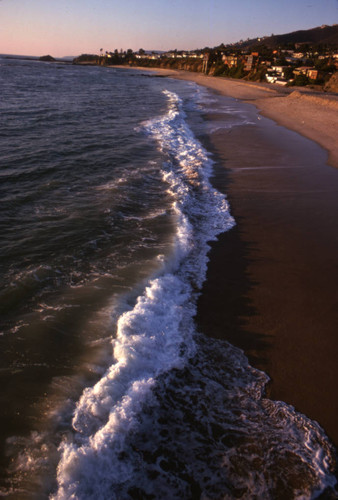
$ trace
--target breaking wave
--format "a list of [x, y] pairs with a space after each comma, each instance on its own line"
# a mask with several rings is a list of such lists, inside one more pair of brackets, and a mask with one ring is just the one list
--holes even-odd
[[57, 470], [57, 488], [52, 496], [53, 500], [74, 499], [113, 499], [156, 498], [170, 499], [269, 498], [310, 498], [335, 484], [332, 472], [334, 461], [333, 452], [321, 428], [286, 404], [264, 399], [264, 388], [268, 379], [265, 374], [250, 367], [242, 352], [225, 342], [205, 338], [195, 327], [196, 300], [206, 274], [208, 242], [234, 225], [225, 197], [211, 186], [212, 161], [187, 125], [181, 99], [174, 93], [165, 91], [168, 101], [167, 114], [144, 123], [144, 129], [164, 155], [162, 175], [172, 199], [172, 211], [176, 220], [176, 234], [172, 253], [163, 263], [162, 272], [150, 280], [132, 308], [119, 316], [116, 336], [113, 340], [113, 355], [110, 367], [93, 387], [86, 388], [76, 406], [70, 432], [59, 447], [60, 459]]

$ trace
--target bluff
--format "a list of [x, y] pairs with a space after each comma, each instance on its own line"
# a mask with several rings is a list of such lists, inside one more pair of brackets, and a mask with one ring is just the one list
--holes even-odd
[[324, 89], [325, 91], [338, 93], [338, 72], [335, 72], [331, 77], [327, 83], [325, 84]]

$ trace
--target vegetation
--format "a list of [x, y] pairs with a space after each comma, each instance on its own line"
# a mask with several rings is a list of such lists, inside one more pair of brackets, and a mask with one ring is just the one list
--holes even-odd
[[46, 56], [42, 56], [38, 59], [41, 61], [50, 62], [55, 62], [55, 60], [52, 56], [48, 55], [44, 55]]
[[141, 48], [135, 53], [130, 49], [125, 51], [116, 49], [112, 52], [104, 52], [100, 48], [100, 55], [92, 55], [84, 54], [74, 60], [74, 64], [126, 65], [150, 68], [157, 68], [183, 69], [189, 71], [204, 72], [210, 75], [255, 81], [266, 81], [298, 86], [311, 85], [325, 85], [338, 68], [338, 25], [317, 28], [305, 31], [298, 31], [290, 34], [259, 38], [253, 40], [241, 41], [236, 44], [226, 45], [222, 44], [213, 48], [206, 47], [195, 51], [180, 51], [176, 49], [165, 53], [147, 52]]
[[98, 64], [100, 59], [98, 55], [90, 54], [83, 54], [73, 60], [73, 64], [91, 64], [95, 63]]

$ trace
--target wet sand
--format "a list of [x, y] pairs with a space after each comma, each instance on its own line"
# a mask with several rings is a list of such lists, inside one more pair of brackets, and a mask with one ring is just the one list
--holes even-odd
[[337, 139], [338, 123], [338, 95], [315, 91], [305, 88], [289, 88], [274, 84], [251, 82], [220, 77], [207, 76], [203, 74], [185, 71], [162, 69], [156, 69], [157, 73], [163, 76], [192, 81], [212, 89], [224, 95], [255, 104], [264, 116], [268, 117], [280, 124], [295, 131], [316, 142], [329, 152], [329, 164], [338, 167], [338, 143]]
[[[222, 129], [205, 139], [207, 147], [215, 153], [216, 165], [215, 185], [228, 196], [232, 213], [237, 224], [232, 230], [221, 235], [218, 242], [212, 244], [207, 277], [198, 306], [197, 322], [202, 331], [209, 335], [227, 340], [244, 350], [253, 365], [265, 371], [272, 379], [267, 391], [269, 397], [292, 404], [299, 411], [319, 422], [336, 446], [338, 442], [338, 404], [337, 391], [338, 369], [337, 357], [338, 349], [338, 168], [338, 108], [337, 97], [277, 88], [273, 86], [234, 81], [183, 72], [171, 76], [195, 81], [218, 92], [255, 105], [251, 107], [252, 120], [255, 124], [228, 130]], [[257, 108], [272, 120], [258, 116]]]
[[[207, 147], [215, 153], [216, 165], [215, 185], [228, 196], [232, 213], [237, 223], [235, 228], [219, 237], [219, 241], [212, 245], [207, 277], [199, 303], [197, 321], [202, 331], [212, 336], [225, 339], [244, 350], [253, 365], [265, 371], [272, 379], [267, 393], [271, 398], [285, 401], [321, 424], [334, 443], [338, 443], [337, 417], [338, 413], [337, 394], [338, 366], [337, 360], [338, 302], [338, 170], [326, 164], [327, 153], [315, 143], [262, 117], [257, 123], [228, 131], [221, 130], [209, 136]], [[252, 106], [253, 120], [257, 112]]]
[[[296, 91], [266, 84], [258, 84], [213, 77], [181, 71], [161, 70], [161, 75], [194, 81], [227, 96], [250, 103], [253, 124], [228, 130], [222, 129], [204, 138], [207, 148], [213, 152], [216, 163], [215, 185], [227, 195], [237, 225], [212, 244], [207, 277], [198, 306], [197, 322], [202, 331], [211, 336], [225, 339], [244, 350], [252, 365], [265, 371], [272, 380], [267, 390], [269, 397], [292, 404], [299, 411], [320, 423], [337, 447], [338, 441], [338, 404], [337, 391], [338, 367], [338, 167], [338, 107], [338, 97]], [[274, 120], [259, 116], [257, 108], [265, 115]], [[210, 115], [211, 121], [218, 118]]]

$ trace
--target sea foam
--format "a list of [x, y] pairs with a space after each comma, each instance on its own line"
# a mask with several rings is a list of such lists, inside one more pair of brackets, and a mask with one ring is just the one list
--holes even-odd
[[252, 368], [242, 352], [227, 343], [207, 338], [197, 332], [193, 319], [196, 312], [196, 299], [206, 274], [208, 241], [215, 239], [217, 234], [231, 228], [234, 224], [225, 197], [211, 187], [212, 160], [187, 125], [181, 99], [173, 92], [165, 92], [168, 100], [167, 114], [144, 123], [144, 129], [163, 154], [162, 174], [172, 198], [172, 211], [176, 220], [176, 234], [172, 255], [161, 259], [162, 271], [149, 281], [131, 309], [120, 315], [117, 322], [117, 333], [113, 341], [113, 357], [109, 368], [94, 386], [85, 389], [76, 406], [73, 419], [73, 433], [65, 438], [59, 449], [60, 459], [57, 471], [57, 488], [52, 496], [54, 500], [99, 498], [103, 499], [164, 498], [180, 500], [194, 498], [315, 498], [327, 487], [331, 492], [335, 482], [332, 472], [334, 465], [334, 453], [320, 426], [284, 403], [264, 399], [264, 388], [269, 378], [265, 374]]
[[117, 335], [113, 342], [113, 357], [111, 366], [96, 385], [85, 390], [76, 406], [73, 422], [73, 436], [61, 444], [61, 457], [57, 473], [58, 488], [53, 498], [57, 499], [93, 497], [97, 494], [103, 498], [114, 498], [110, 483], [126, 481], [131, 471], [127, 462], [120, 459], [126, 437], [138, 424], [138, 417], [144, 406], [152, 397], [152, 391], [159, 376], [173, 369], [182, 369], [185, 364], [195, 353], [195, 344], [193, 339], [196, 290], [200, 288], [205, 278], [207, 259], [208, 241], [215, 239], [217, 234], [230, 228], [234, 223], [224, 196], [212, 188], [209, 179], [212, 172], [212, 162], [204, 148], [196, 139], [186, 122], [181, 100], [176, 94], [165, 91], [168, 101], [168, 113], [144, 124], [145, 132], [156, 142], [164, 157], [162, 175], [172, 199], [172, 209], [175, 216], [177, 229], [173, 253], [163, 264], [163, 273], [150, 281], [132, 310], [122, 314], [118, 321]]

